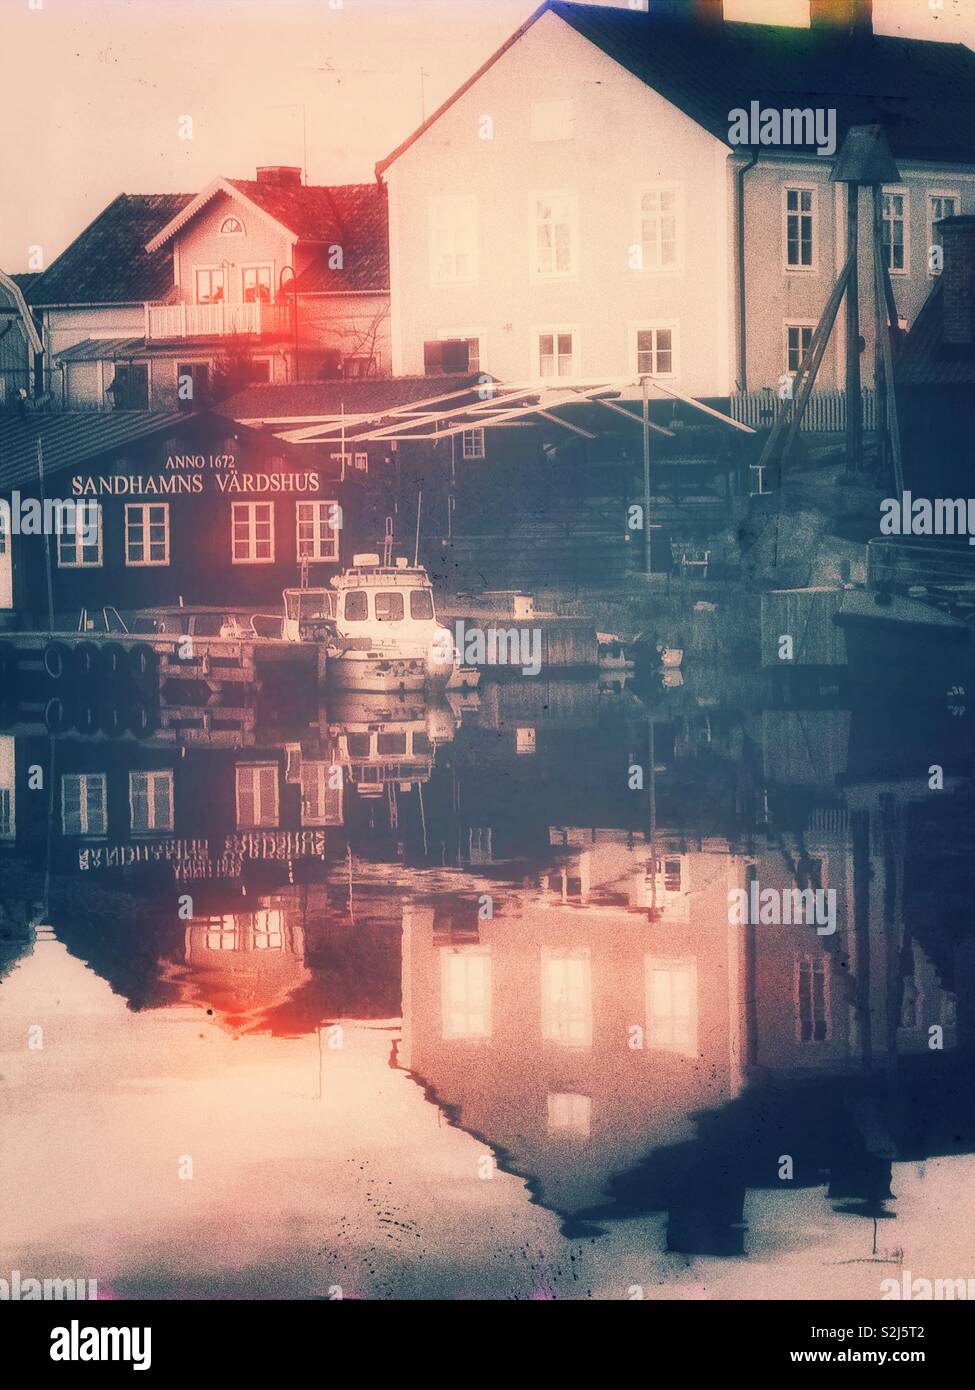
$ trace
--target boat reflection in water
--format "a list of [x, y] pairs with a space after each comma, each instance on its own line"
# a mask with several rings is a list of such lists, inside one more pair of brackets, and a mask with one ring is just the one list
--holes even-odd
[[[784, 708], [757, 673], [703, 686], [688, 662], [684, 681], [640, 700], [584, 682], [505, 681], [432, 705], [419, 693], [335, 694], [288, 725], [258, 708], [230, 732], [164, 721], [151, 738], [51, 735], [23, 709], [0, 735], [0, 873], [3, 896], [2, 1069], [8, 1084], [2, 1255], [14, 1269], [67, 1266], [124, 1295], [386, 1297], [879, 1296], [880, 1280], [900, 1270], [967, 1273], [972, 1217], [957, 1201], [973, 1175], [971, 882], [972, 818], [968, 724], [945, 709]], [[728, 894], [756, 882], [763, 889], [833, 892], [837, 929], [731, 921]], [[937, 793], [927, 783], [932, 763], [945, 771]], [[24, 1047], [39, 1026], [44, 1046]]]

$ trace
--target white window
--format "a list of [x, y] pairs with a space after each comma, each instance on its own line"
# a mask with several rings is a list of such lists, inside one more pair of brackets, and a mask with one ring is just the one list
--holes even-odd
[[336, 523], [340, 514], [337, 503], [333, 501], [298, 502], [296, 506], [297, 555], [299, 560], [331, 561], [339, 559], [339, 533]]
[[125, 504], [125, 561], [127, 566], [145, 566], [168, 565], [170, 561], [170, 542], [169, 505], [165, 503], [152, 504]]
[[231, 215], [223, 219], [219, 230], [221, 235], [243, 235], [245, 230], [242, 221], [236, 216]]
[[196, 300], [197, 304], [207, 304], [221, 302], [225, 299], [225, 276], [223, 267], [202, 267], [196, 269], [195, 276]]
[[637, 269], [654, 272], [679, 271], [682, 261], [682, 189], [678, 184], [662, 183], [640, 187], [636, 191], [636, 243], [639, 249]]
[[206, 935], [206, 949], [213, 950], [235, 951], [240, 949], [240, 928], [235, 914], [223, 914], [211, 916], [205, 919], [207, 928]]
[[547, 1097], [547, 1128], [549, 1136], [570, 1136], [589, 1139], [591, 1130], [591, 1097], [576, 1093], [549, 1093]]
[[[74, 531], [62, 531], [57, 538], [57, 563], [59, 568], [100, 567], [103, 563], [103, 516], [101, 504], [85, 502], [84, 524], [76, 524]], [[91, 533], [92, 510], [94, 506], [94, 536]], [[76, 514], [76, 523], [81, 520]]]
[[172, 832], [174, 824], [174, 781], [172, 770], [134, 771], [129, 774], [130, 825], [133, 832], [147, 832], [151, 831]]
[[273, 267], [267, 264], [242, 267], [242, 298], [245, 303], [260, 301], [265, 302], [270, 302], [272, 295], [272, 283]]
[[689, 1057], [697, 1057], [697, 996], [696, 965], [693, 960], [672, 961], [646, 956], [645, 961], [647, 1028], [648, 1046], [652, 1049], [671, 1051]]
[[341, 766], [320, 761], [303, 762], [301, 766], [301, 821], [304, 826], [341, 826], [343, 818], [343, 779]]
[[274, 507], [272, 502], [233, 502], [231, 506], [232, 534], [232, 563], [274, 563]]
[[515, 728], [516, 740], [516, 755], [532, 756], [536, 751], [536, 730], [534, 726], [524, 726]]
[[635, 369], [637, 374], [664, 377], [673, 377], [677, 375], [676, 352], [676, 333], [674, 325], [640, 325], [635, 328]]
[[485, 458], [485, 433], [483, 428], [473, 428], [475, 429], [464, 430], [462, 435], [463, 455], [464, 460], [480, 460]]
[[466, 195], [431, 198], [429, 209], [431, 278], [434, 285], [475, 282], [478, 274], [477, 253], [477, 206], [475, 197]]
[[786, 324], [786, 370], [788, 374], [794, 376], [799, 370], [802, 362], [809, 350], [815, 329], [815, 325], [809, 324]]
[[571, 949], [543, 948], [541, 958], [542, 980], [542, 1035], [545, 1040], [566, 1046], [589, 1047], [592, 1043], [592, 996], [590, 954], [588, 948]]
[[797, 995], [797, 1018], [798, 1038], [801, 1043], [829, 1041], [828, 980], [826, 961], [821, 957], [801, 956], [796, 959], [795, 984]]
[[489, 1038], [492, 1033], [492, 962], [489, 948], [481, 946], [455, 948], [441, 948], [441, 987], [442, 1035], [444, 1039], [468, 1039]]
[[812, 187], [786, 187], [784, 191], [784, 230], [785, 264], [789, 270], [814, 270], [816, 263], [815, 226], [816, 210], [816, 189]]
[[566, 141], [574, 137], [574, 107], [572, 99], [558, 100], [536, 100], [531, 103], [530, 120], [531, 140], [537, 142]]
[[261, 909], [253, 914], [253, 944], [255, 950], [282, 950], [284, 946], [284, 916], [281, 909]]
[[15, 738], [11, 735], [0, 735], [0, 839], [12, 841], [15, 837], [16, 748]]
[[542, 377], [573, 377], [576, 373], [576, 334], [572, 329], [539, 332], [537, 336], [537, 352], [536, 356], [538, 375]]
[[883, 243], [888, 269], [893, 274], [907, 274], [909, 269], [908, 196], [906, 190], [885, 190], [883, 194]]
[[577, 272], [577, 196], [571, 192], [536, 196], [534, 203], [534, 219], [535, 233], [533, 270], [537, 278], [567, 278]]
[[276, 764], [241, 764], [236, 767], [236, 806], [237, 826], [243, 829], [276, 828], [279, 822], [278, 784], [278, 768]]
[[104, 836], [107, 829], [107, 785], [105, 773], [92, 774], [68, 774], [61, 777], [62, 828], [65, 836]]
[[944, 192], [938, 191], [928, 193], [928, 264], [929, 274], [936, 275], [941, 273], [940, 262], [933, 264], [931, 249], [942, 245], [941, 235], [935, 226], [940, 220], [957, 215], [960, 207], [960, 195], [956, 192]]

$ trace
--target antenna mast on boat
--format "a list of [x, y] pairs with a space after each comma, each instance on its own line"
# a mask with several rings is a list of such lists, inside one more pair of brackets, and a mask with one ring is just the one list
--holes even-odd
[[393, 520], [391, 516], [387, 516], [385, 523], [385, 531], [383, 545], [383, 566], [389, 569], [392, 565], [392, 554], [394, 542], [393, 529]]

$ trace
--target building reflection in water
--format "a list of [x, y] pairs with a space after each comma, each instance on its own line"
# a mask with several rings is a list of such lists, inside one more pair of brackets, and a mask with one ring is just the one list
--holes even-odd
[[[843, 708], [777, 708], [772, 693], [741, 677], [701, 701], [692, 684], [665, 691], [666, 707], [571, 682], [500, 682], [452, 704], [429, 707], [416, 698], [343, 696], [296, 728], [269, 730], [253, 719], [231, 739], [160, 735], [143, 741], [50, 737], [23, 715], [0, 739], [0, 834], [6, 963], [14, 965], [45, 916], [67, 947], [140, 1011], [192, 1004], [232, 1035], [307, 1036], [338, 1020], [402, 1019], [394, 1059], [453, 1124], [476, 1138], [577, 1236], [641, 1212], [663, 1212], [665, 1249], [696, 1255], [746, 1253], [748, 1194], [823, 1188], [828, 1212], [877, 1220], [893, 1215], [892, 1162], [975, 1149], [965, 1070], [972, 1051], [972, 951], [960, 912], [972, 896], [969, 749], [938, 713], [876, 716]], [[731, 922], [728, 893], [756, 884], [783, 892], [813, 887], [835, 895], [836, 928]], [[940, 756], [949, 775], [935, 802], [921, 773]], [[47, 769], [49, 799], [29, 792], [30, 768]], [[637, 764], [647, 777], [633, 790], [626, 774]]]

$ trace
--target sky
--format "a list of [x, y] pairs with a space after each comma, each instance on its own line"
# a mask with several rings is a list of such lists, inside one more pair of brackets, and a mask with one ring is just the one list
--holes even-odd
[[[196, 192], [217, 175], [250, 178], [259, 163], [303, 164], [306, 131], [308, 182], [333, 183], [372, 180], [375, 162], [396, 146], [534, 11], [535, 0], [0, 0], [0, 57], [4, 66], [5, 128], [0, 147], [0, 267], [9, 272], [28, 269], [30, 247], [40, 247], [45, 267], [118, 193]], [[975, 43], [975, 0], [915, 0], [875, 0], [875, 24], [878, 31]], [[807, 0], [726, 0], [727, 18], [805, 23]], [[180, 138], [181, 119], [192, 117], [192, 139]]]

